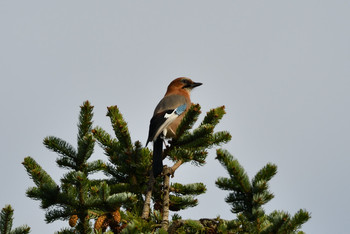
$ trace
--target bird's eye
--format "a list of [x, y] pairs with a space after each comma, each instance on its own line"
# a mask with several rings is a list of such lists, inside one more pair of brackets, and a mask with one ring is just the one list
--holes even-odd
[[181, 82], [187, 85], [190, 84], [190, 81], [186, 79], [182, 79]]

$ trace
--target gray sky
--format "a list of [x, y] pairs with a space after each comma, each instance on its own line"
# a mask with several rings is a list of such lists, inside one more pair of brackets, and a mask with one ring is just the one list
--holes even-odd
[[[0, 141], [1, 147], [0, 182], [1, 186], [0, 205], [12, 204], [15, 209], [15, 225], [27, 224], [32, 227], [32, 233], [51, 233], [69, 224], [60, 222], [44, 224], [44, 211], [39, 208], [39, 203], [24, 196], [26, 189], [34, 185], [21, 164], [24, 157], [30, 155], [58, 182], [64, 171], [55, 166], [56, 154], [48, 151], [42, 144], [43, 137], [50, 135], [60, 137], [75, 145], [79, 107], [85, 100], [90, 100], [95, 107], [94, 123], [113, 133], [106, 113], [106, 106], [118, 105], [128, 123], [133, 140], [146, 141], [149, 121], [156, 105], [163, 95], [169, 82], [178, 76], [186, 76], [205, 84], [193, 92], [191, 101], [201, 104], [204, 113], [214, 107], [225, 105], [227, 113], [217, 129], [230, 131], [233, 140], [223, 147], [235, 155], [251, 177], [269, 161], [278, 165], [278, 174], [271, 180], [271, 189], [276, 197], [265, 207], [268, 212], [277, 209], [294, 213], [303, 207], [312, 213], [312, 219], [303, 226], [305, 233], [347, 233], [346, 226], [350, 219], [349, 186], [350, 78], [350, 2], [346, 0], [323, 1], [319, 0], [271, 1], [179, 1], [157, 1], [0, 1], [0, 66], [1, 90]], [[178, 170], [173, 181], [188, 183], [205, 182], [209, 192], [199, 197], [199, 206], [179, 213], [185, 218], [211, 218], [219, 215], [227, 220], [235, 218], [224, 200], [227, 193], [215, 187], [214, 180], [227, 174], [215, 159], [215, 151], [211, 150], [205, 167], [184, 166]], [[97, 145], [93, 159], [106, 159]]]

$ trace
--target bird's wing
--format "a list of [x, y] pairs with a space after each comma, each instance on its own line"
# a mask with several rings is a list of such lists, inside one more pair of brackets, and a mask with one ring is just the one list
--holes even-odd
[[[154, 141], [173, 121], [185, 111], [187, 106], [186, 102], [181, 103], [176, 106], [175, 108], [171, 109], [163, 110], [164, 109], [165, 109], [162, 102], [165, 99], [161, 99], [163, 100], [157, 105], [156, 111], [158, 107], [158, 109], [163, 111], [155, 113], [150, 122], [149, 134], [147, 142]], [[174, 99], [171, 100], [175, 103]], [[180, 96], [181, 98], [180, 94], [175, 96]], [[168, 99], [168, 101], [170, 100], [172, 99]]]
[[173, 110], [182, 105], [187, 103], [185, 97], [181, 95], [168, 95], [170, 96], [166, 96], [159, 102], [154, 111], [154, 116], [159, 113], [166, 111]]

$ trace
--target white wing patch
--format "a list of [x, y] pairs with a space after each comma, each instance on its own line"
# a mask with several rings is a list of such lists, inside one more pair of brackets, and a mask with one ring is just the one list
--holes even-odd
[[166, 119], [164, 123], [160, 126], [156, 133], [154, 138], [153, 139], [154, 142], [162, 131], [164, 136], [166, 136], [167, 132], [167, 127], [180, 115], [186, 110], [186, 104], [184, 104], [182, 105], [178, 107], [172, 112], [170, 113], [171, 114], [165, 113], [164, 118]]

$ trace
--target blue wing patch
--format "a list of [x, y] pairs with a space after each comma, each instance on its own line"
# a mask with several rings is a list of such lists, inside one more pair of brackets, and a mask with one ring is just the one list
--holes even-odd
[[180, 106], [175, 109], [175, 113], [178, 115], [181, 115], [186, 109], [187, 105], [185, 104], [184, 104]]

